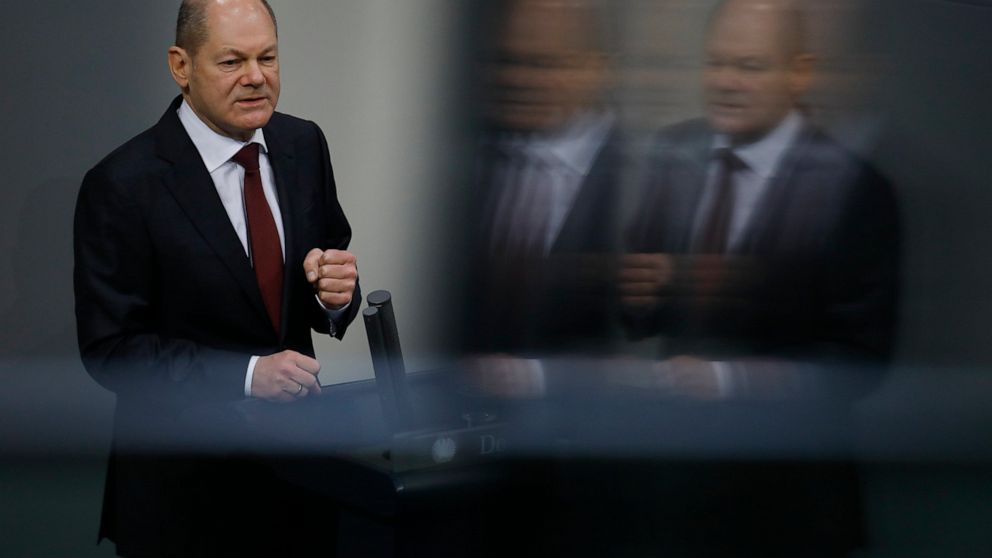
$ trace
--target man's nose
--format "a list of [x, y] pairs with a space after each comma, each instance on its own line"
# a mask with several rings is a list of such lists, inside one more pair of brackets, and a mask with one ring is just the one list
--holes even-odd
[[245, 86], [259, 87], [265, 83], [265, 77], [257, 60], [250, 60], [246, 63], [245, 72], [242, 77], [241, 83]]
[[726, 65], [719, 68], [712, 70], [710, 76], [711, 84], [716, 88], [722, 90], [737, 90], [741, 89], [740, 74], [735, 68]]

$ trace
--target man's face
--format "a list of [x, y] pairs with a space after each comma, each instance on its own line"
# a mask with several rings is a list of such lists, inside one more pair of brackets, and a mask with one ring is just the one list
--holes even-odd
[[243, 141], [249, 139], [256, 129], [263, 127], [274, 113], [280, 92], [278, 46], [274, 24], [266, 9], [255, 0], [230, 0], [223, 3], [212, 3], [208, 8], [208, 35], [206, 41], [191, 58], [186, 74], [188, 78], [184, 93], [193, 110], [213, 129], [219, 133]]
[[487, 68], [489, 103], [487, 110], [492, 120], [504, 127], [526, 131], [547, 130], [562, 124], [576, 113], [592, 106], [598, 101], [605, 84], [605, 64], [602, 55], [590, 49], [588, 15], [564, 3], [530, 0], [517, 2], [508, 16], [497, 44], [497, 59]]
[[780, 28], [781, 20], [772, 10], [744, 9], [728, 9], [717, 15], [710, 29], [706, 45], [706, 65], [703, 78], [707, 116], [714, 129], [745, 141], [756, 139], [773, 129], [793, 107], [804, 89], [806, 68], [801, 67], [796, 58], [786, 53]]

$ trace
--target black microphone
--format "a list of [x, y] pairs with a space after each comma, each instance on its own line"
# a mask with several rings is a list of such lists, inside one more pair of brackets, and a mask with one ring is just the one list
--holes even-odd
[[410, 428], [413, 422], [413, 414], [406, 374], [390, 293], [384, 290], [377, 290], [368, 294], [366, 300], [369, 306], [363, 313], [372, 358], [375, 377], [386, 421], [394, 432]]

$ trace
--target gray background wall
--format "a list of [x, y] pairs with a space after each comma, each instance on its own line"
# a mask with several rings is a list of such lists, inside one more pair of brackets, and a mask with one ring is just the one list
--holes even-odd
[[[40, 2], [4, 3], [0, 27], [0, 45], [9, 62], [0, 91], [0, 150], [4, 175], [0, 193], [0, 437], [0, 556], [112, 555], [108, 545], [94, 547], [113, 399], [84, 373], [76, 354], [72, 291], [72, 213], [81, 176], [112, 149], [156, 122], [178, 90], [166, 71], [166, 50], [172, 43], [178, 1], [97, 0], [85, 2], [52, 0]], [[435, 187], [446, 177], [437, 157], [449, 98], [450, 46], [457, 4], [448, 0], [271, 0], [279, 20], [283, 90], [279, 110], [315, 120], [328, 136], [341, 201], [355, 231], [351, 249], [357, 254], [364, 290], [391, 289], [411, 368], [426, 368], [439, 363], [434, 334], [442, 293], [434, 287], [443, 270], [432, 258], [437, 235]], [[318, 358], [323, 362], [322, 383], [333, 383], [372, 376], [367, 343], [360, 321], [342, 342], [318, 338]]]
[[[86, 376], [76, 357], [71, 288], [71, 219], [76, 190], [85, 171], [118, 144], [154, 123], [176, 91], [165, 68], [165, 50], [171, 42], [177, 2], [89, 1], [5, 2], [0, 27], [0, 51], [6, 54], [0, 98], [0, 151], [4, 176], [0, 189], [0, 469], [0, 555], [110, 555], [108, 547], [93, 547], [113, 399]], [[899, 360], [901, 368], [863, 410], [870, 444], [906, 435], [885, 426], [901, 422], [924, 430], [956, 411], [945, 431], [978, 445], [990, 428], [988, 367], [992, 364], [992, 253], [992, 187], [990, 80], [986, 40], [992, 30], [992, 11], [986, 3], [927, 0], [866, 2], [865, 17], [847, 39], [857, 51], [879, 54], [885, 70], [866, 98], [885, 113], [872, 158], [898, 184], [906, 221], [907, 259]], [[344, 208], [352, 221], [363, 286], [393, 290], [405, 348], [413, 368], [430, 367], [442, 361], [437, 338], [444, 296], [437, 286], [445, 271], [435, 257], [444, 230], [436, 226], [439, 188], [454, 174], [438, 147], [446, 145], [452, 97], [459, 91], [447, 81], [457, 56], [457, 0], [272, 0], [280, 19], [283, 83], [281, 110], [314, 119], [328, 135]], [[992, 514], [992, 483], [987, 466], [975, 467], [969, 454], [935, 455], [942, 469], [900, 473], [898, 464], [875, 466], [868, 474], [869, 511], [876, 543], [873, 555], [972, 555], [990, 541], [979, 525]], [[320, 341], [324, 383], [370, 376], [366, 342], [360, 325], [342, 342]], [[699, 14], [699, 2], [667, 2], [669, 15], [685, 8]], [[933, 378], [966, 379], [941, 391]]]
[[[165, 51], [172, 42], [176, 2], [131, 2], [104, 0], [85, 4], [54, 1], [21, 5], [5, 20], [2, 40], [14, 63], [3, 90], [4, 128], [2, 142], [7, 179], [0, 193], [0, 255], [0, 293], [4, 350], [49, 355], [54, 350], [71, 355], [74, 347], [71, 288], [71, 216], [76, 190], [84, 172], [115, 147], [155, 122], [178, 90], [167, 73]], [[317, 121], [329, 139], [342, 203], [354, 228], [354, 244], [366, 292], [377, 287], [393, 290], [404, 337], [412, 357], [430, 362], [437, 295], [429, 286], [442, 271], [429, 256], [437, 239], [435, 187], [444, 177], [436, 155], [450, 93], [448, 48], [453, 22], [451, 1], [421, 0], [417, 2], [273, 0], [280, 21], [283, 90], [279, 109]], [[319, 349], [329, 364], [321, 379], [326, 383], [370, 376], [366, 342], [360, 326], [341, 343], [321, 343]]]

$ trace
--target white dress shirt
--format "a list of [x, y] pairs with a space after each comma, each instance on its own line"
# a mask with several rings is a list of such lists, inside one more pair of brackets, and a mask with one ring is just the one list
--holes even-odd
[[[733, 202], [726, 249], [732, 253], [744, 242], [748, 226], [762, 203], [787, 151], [796, 140], [803, 126], [803, 119], [797, 111], [792, 111], [769, 133], [756, 142], [734, 147], [726, 135], [718, 134], [713, 138], [712, 151], [714, 155], [718, 150], [728, 148], [745, 166], [733, 172]], [[747, 365], [741, 362], [723, 361], [711, 361], [720, 397], [730, 397], [745, 390], [750, 368], [760, 372], [767, 366], [785, 366], [766, 362]], [[702, 241], [703, 231], [717, 196], [719, 165], [714, 156], [708, 167], [706, 187], [695, 217], [692, 242], [695, 246]]]
[[[483, 224], [489, 229], [493, 251], [500, 242], [508, 240], [508, 244], [533, 246], [542, 257], [549, 254], [574, 204], [580, 189], [605, 143], [615, 121], [613, 112], [585, 112], [571, 119], [565, 126], [550, 133], [513, 134], [497, 139], [496, 146], [507, 158], [505, 164], [497, 165], [493, 170], [492, 182], [495, 192], [487, 202], [493, 205], [491, 220]], [[493, 372], [492, 364], [497, 363], [501, 380], [518, 387], [525, 386], [529, 396], [541, 396], [547, 390], [544, 363], [539, 359], [484, 357], [478, 362]]]
[[258, 129], [249, 141], [243, 142], [218, 134], [210, 128], [198, 117], [184, 100], [177, 112], [181, 122], [196, 147], [213, 182], [223, 205], [249, 259], [251, 258], [248, 241], [247, 224], [243, 194], [244, 168], [230, 159], [249, 143], [259, 143], [259, 169], [264, 194], [272, 213], [278, 231], [283, 258], [285, 259], [285, 240], [282, 216], [279, 210], [278, 199], [274, 184], [274, 176], [267, 154], [267, 147], [262, 129]]
[[[747, 228], [768, 190], [786, 152], [796, 139], [803, 127], [803, 120], [797, 111], [791, 111], [772, 131], [756, 142], [732, 148], [727, 135], [717, 134], [714, 138], [712, 148], [714, 155], [719, 149], [731, 148], [733, 154], [743, 162], [746, 168], [737, 169], [733, 174], [733, 202], [727, 242], [728, 251], [734, 252], [744, 240]], [[718, 166], [715, 156], [707, 168], [706, 187], [695, 217], [693, 232], [693, 245], [701, 242], [702, 233], [717, 197]]]
[[[247, 221], [243, 194], [244, 168], [230, 159], [249, 143], [259, 143], [259, 167], [264, 195], [269, 206], [278, 232], [282, 255], [285, 263], [285, 242], [284, 227], [274, 184], [274, 175], [267, 154], [267, 146], [262, 128], [257, 130], [249, 141], [243, 142], [218, 134], [204, 123], [184, 100], [177, 111], [180, 121], [197, 149], [212, 180], [227, 214], [249, 260], [251, 256], [248, 240]], [[260, 356], [251, 356], [245, 374], [244, 391], [246, 397], [251, 397], [251, 387], [255, 366]], [[349, 305], [337, 310], [328, 310], [317, 298], [317, 303], [327, 311], [332, 330], [334, 326], [333, 319], [342, 314]]]
[[533, 246], [545, 256], [549, 253], [563, 226], [581, 187], [606, 139], [615, 119], [612, 113], [588, 112], [571, 119], [567, 125], [551, 133], [515, 134], [497, 141], [498, 148], [508, 156], [507, 163], [494, 169], [494, 196], [490, 200], [494, 208], [492, 222], [488, 224], [494, 243], [505, 241], [508, 237], [511, 244]]

